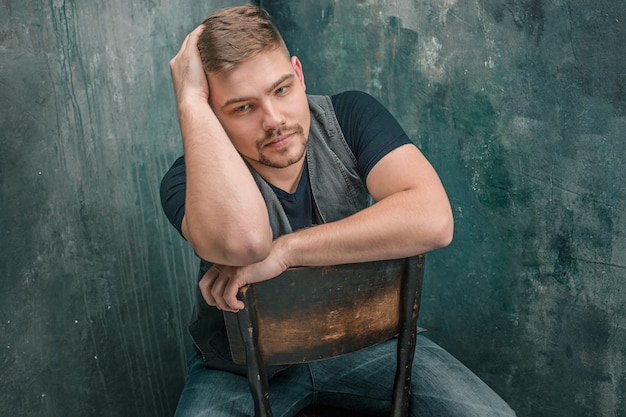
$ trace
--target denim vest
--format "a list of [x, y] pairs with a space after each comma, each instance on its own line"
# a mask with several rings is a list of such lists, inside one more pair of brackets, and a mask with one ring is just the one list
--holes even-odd
[[[368, 206], [370, 201], [365, 185], [358, 172], [356, 159], [345, 140], [336, 117], [330, 97], [326, 96], [308, 96], [311, 119], [310, 131], [306, 151], [308, 170], [316, 216], [320, 223], [332, 222], [349, 216]], [[222, 312], [213, 307], [207, 305], [198, 288], [192, 321], [189, 328], [194, 343], [201, 353], [206, 366], [245, 375], [245, 366], [233, 364], [231, 357]], [[252, 174], [265, 200], [268, 210], [274, 239], [292, 231], [289, 221], [276, 195], [264, 179], [251, 168]], [[209, 268], [210, 264], [202, 260], [198, 277], [199, 280]], [[285, 367], [273, 367], [267, 371], [270, 375]]]

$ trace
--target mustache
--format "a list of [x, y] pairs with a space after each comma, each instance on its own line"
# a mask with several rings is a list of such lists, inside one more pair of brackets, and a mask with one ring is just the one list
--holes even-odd
[[295, 125], [286, 126], [273, 130], [268, 131], [263, 138], [257, 140], [257, 147], [260, 148], [282, 136], [290, 134], [303, 134], [303, 127], [298, 124], [293, 124]]

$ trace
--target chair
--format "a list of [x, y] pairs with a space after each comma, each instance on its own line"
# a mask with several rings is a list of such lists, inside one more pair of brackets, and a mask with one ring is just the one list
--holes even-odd
[[266, 365], [284, 365], [320, 360], [359, 350], [398, 336], [398, 358], [392, 398], [392, 417], [407, 416], [409, 407], [411, 370], [415, 345], [416, 325], [420, 305], [425, 256], [420, 255], [409, 258], [321, 267], [292, 267], [273, 279], [242, 287], [238, 296], [245, 303], [245, 308], [237, 313], [223, 312], [232, 356], [235, 363], [247, 365], [247, 374], [254, 403], [256, 417], [271, 417], [266, 369]]

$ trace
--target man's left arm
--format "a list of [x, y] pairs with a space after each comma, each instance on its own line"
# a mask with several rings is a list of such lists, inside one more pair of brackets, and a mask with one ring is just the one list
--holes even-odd
[[237, 290], [243, 285], [272, 278], [291, 266], [319, 266], [400, 258], [428, 252], [446, 246], [451, 242], [453, 233], [453, 216], [445, 190], [435, 170], [419, 150], [413, 144], [407, 144], [392, 151], [382, 158], [371, 170], [366, 180], [368, 189], [375, 201], [373, 205], [341, 220], [304, 229], [280, 237], [273, 242], [269, 257], [259, 263], [239, 268], [222, 268], [207, 274], [200, 283], [205, 297], [213, 298], [216, 305], [222, 309], [235, 310], [242, 308], [242, 303], [236, 299]]
[[391, 151], [374, 166], [367, 178], [367, 187], [376, 204], [344, 219], [283, 236], [275, 242], [276, 250], [283, 252], [287, 264], [316, 266], [399, 258], [428, 252], [446, 246], [451, 242], [453, 233], [453, 220], [451, 208], [444, 188], [433, 167], [414, 145], [408, 144]]

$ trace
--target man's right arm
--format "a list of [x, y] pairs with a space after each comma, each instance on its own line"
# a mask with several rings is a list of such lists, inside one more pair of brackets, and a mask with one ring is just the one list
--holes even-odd
[[204, 27], [200, 26], [188, 35], [177, 55], [169, 62], [177, 101], [178, 114], [185, 156], [186, 178], [186, 189], [184, 215], [181, 226], [181, 232], [201, 258], [214, 263], [235, 266], [247, 265], [264, 259], [269, 253], [272, 241], [272, 234], [265, 202], [247, 166], [232, 144], [208, 102], [209, 88], [202, 66], [196, 42]]

